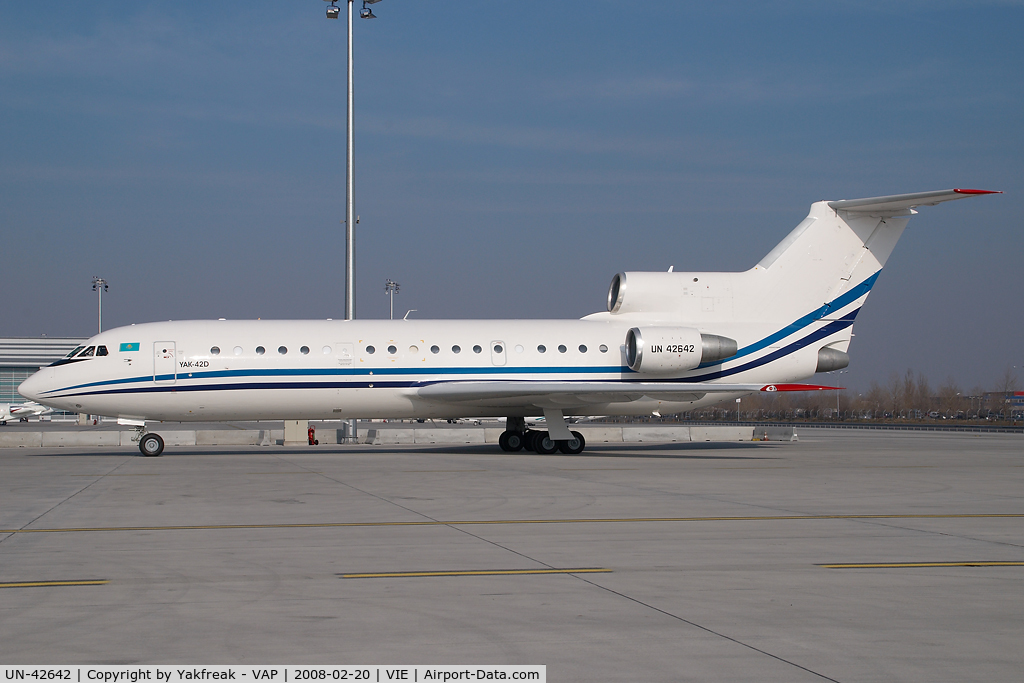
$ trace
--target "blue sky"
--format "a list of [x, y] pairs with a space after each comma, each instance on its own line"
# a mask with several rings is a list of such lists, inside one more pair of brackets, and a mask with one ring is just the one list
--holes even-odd
[[[386, 0], [373, 6], [378, 20], [356, 22], [357, 316], [387, 317], [386, 277], [402, 283], [395, 308], [422, 318], [577, 317], [602, 309], [611, 275], [622, 270], [745, 270], [800, 221], [813, 201], [957, 187], [1000, 189], [1007, 194], [924, 208], [908, 229], [858, 320], [847, 384], [856, 388], [912, 367], [938, 382], [993, 386], [1008, 366], [1024, 366], [1023, 232], [1018, 204], [1024, 191], [1024, 2], [945, 1], [587, 2]], [[133, 2], [0, 4], [0, 231], [4, 295], [0, 301], [0, 336], [87, 335], [96, 330], [91, 275], [106, 277], [105, 327], [159, 319], [343, 317], [345, 21], [327, 21], [321, 1]]]

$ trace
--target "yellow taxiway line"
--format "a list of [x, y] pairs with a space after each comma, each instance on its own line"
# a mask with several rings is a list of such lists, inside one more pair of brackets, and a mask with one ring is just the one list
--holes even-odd
[[109, 580], [79, 580], [75, 581], [47, 581], [25, 582], [8, 582], [0, 583], [0, 588], [20, 588], [43, 587], [83, 586], [102, 585], [109, 583]]

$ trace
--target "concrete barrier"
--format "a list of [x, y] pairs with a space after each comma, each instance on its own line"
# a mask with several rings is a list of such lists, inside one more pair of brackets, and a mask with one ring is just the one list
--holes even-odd
[[485, 429], [414, 429], [414, 444], [450, 444], [469, 443], [480, 444], [485, 443]]
[[620, 427], [583, 427], [579, 425], [569, 425], [571, 430], [579, 431], [583, 436], [587, 443], [619, 443], [623, 442], [623, 429]]
[[753, 437], [753, 428], [749, 426], [694, 426], [690, 427], [691, 442], [719, 442], [742, 441], [751, 441]]
[[10, 432], [0, 432], [0, 448], [15, 447], [42, 447], [42, 432], [19, 432], [12, 431]]
[[114, 431], [46, 431], [41, 433], [41, 445], [48, 448], [59, 447], [106, 446], [120, 446], [120, 432]]
[[[648, 426], [609, 426], [569, 425], [582, 434], [588, 443], [659, 443], [745, 441], [751, 440], [790, 441], [798, 440], [793, 427], [760, 427], [721, 425], [700, 425], [686, 426], [665, 424]], [[423, 428], [363, 428], [358, 435], [358, 443], [369, 445], [456, 444], [496, 444], [503, 428], [469, 426], [454, 428], [427, 427]], [[115, 431], [84, 430], [80, 431], [0, 431], [0, 447], [137, 446], [133, 430]], [[284, 440], [284, 430], [162, 430], [159, 425], [150, 425], [151, 430], [163, 438], [166, 446], [251, 445], [282, 445]], [[322, 445], [344, 443], [344, 429], [322, 428], [315, 435]]]
[[[195, 445], [266, 445], [283, 443], [284, 437], [283, 430], [196, 430], [195, 435]], [[153, 429], [154, 432], [160, 434], [159, 429]]]
[[753, 429], [753, 439], [763, 441], [799, 441], [798, 437], [793, 426], [755, 426]]
[[690, 427], [667, 426], [663, 427], [621, 427], [622, 442], [650, 442], [654, 443], [683, 442], [689, 442], [691, 438]]

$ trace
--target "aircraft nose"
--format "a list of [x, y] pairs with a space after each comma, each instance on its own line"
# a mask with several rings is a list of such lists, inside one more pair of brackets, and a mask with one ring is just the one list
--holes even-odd
[[51, 388], [54, 372], [52, 368], [45, 368], [40, 370], [32, 375], [19, 385], [18, 389], [18, 393], [25, 398], [31, 401], [39, 401], [42, 397], [42, 393]]

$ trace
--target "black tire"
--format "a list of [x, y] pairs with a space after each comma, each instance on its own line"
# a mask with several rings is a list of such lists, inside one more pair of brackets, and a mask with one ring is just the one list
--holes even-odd
[[523, 449], [524, 445], [524, 438], [521, 433], [514, 431], [504, 431], [499, 438], [499, 445], [504, 452], [516, 452]]
[[548, 432], [537, 432], [533, 442], [534, 451], [539, 454], [554, 454], [559, 448], [558, 442], [551, 439]]
[[566, 441], [558, 441], [558, 449], [563, 453], [573, 455], [581, 453], [585, 447], [585, 438], [578, 432], [571, 432], [573, 439]]
[[150, 433], [143, 436], [139, 443], [140, 450], [144, 456], [151, 457], [160, 456], [164, 449], [164, 441], [159, 435]]
[[523, 436], [523, 449], [527, 451], [535, 451], [534, 443], [534, 439], [538, 432], [531, 430], [527, 430]]

